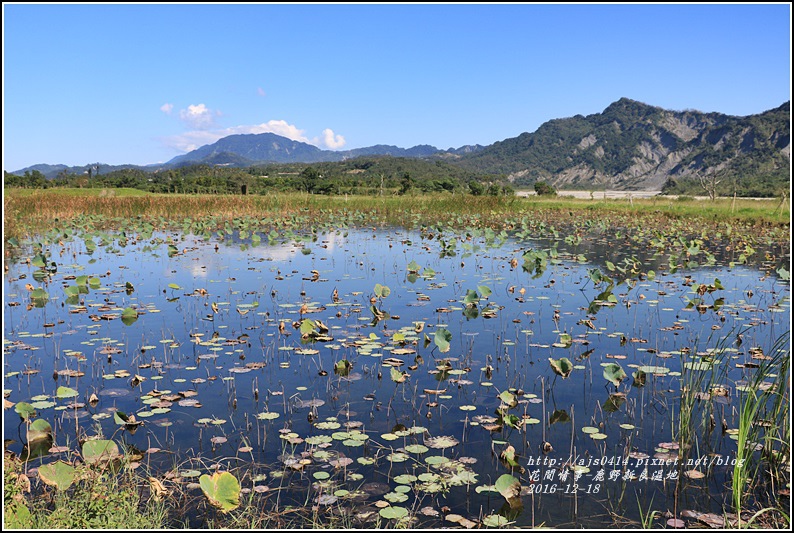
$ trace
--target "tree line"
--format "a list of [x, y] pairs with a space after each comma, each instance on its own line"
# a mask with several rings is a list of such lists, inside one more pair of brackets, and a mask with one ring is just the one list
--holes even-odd
[[148, 171], [137, 168], [126, 168], [101, 174], [87, 170], [81, 174], [63, 171], [54, 178], [48, 179], [38, 170], [26, 171], [22, 176], [4, 172], [4, 187], [17, 188], [132, 188], [155, 193], [199, 194], [267, 194], [273, 192], [301, 192], [326, 195], [355, 194], [374, 195], [441, 192], [481, 195], [513, 195], [514, 191], [509, 182], [502, 176], [487, 175], [462, 169], [443, 161], [428, 162], [407, 158], [383, 157], [367, 157], [343, 162], [306, 164], [271, 164], [240, 168], [199, 164], [167, 169]]

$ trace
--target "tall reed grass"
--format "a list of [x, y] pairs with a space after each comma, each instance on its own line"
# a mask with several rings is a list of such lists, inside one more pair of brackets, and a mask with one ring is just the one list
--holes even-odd
[[[728, 350], [730, 339], [736, 338], [737, 331], [733, 329], [726, 334], [722, 335], [715, 346], [705, 351], [696, 351], [694, 355], [690, 352], [681, 354], [681, 395], [678, 414], [677, 437], [681, 455], [686, 456], [696, 443], [696, 436], [707, 434], [714, 419], [714, 404], [710, 399], [714, 390], [722, 387], [726, 383], [730, 361]], [[713, 331], [707, 340], [706, 347], [712, 344]]]
[[[759, 366], [742, 388], [744, 397], [739, 404], [739, 419], [737, 441], [736, 463], [733, 470], [732, 489], [732, 502], [734, 510], [741, 521], [741, 513], [748, 507], [778, 508], [778, 492], [791, 479], [789, 458], [791, 450], [790, 417], [790, 387], [789, 380], [790, 358], [790, 331], [776, 339]], [[756, 501], [748, 501], [753, 496]]]

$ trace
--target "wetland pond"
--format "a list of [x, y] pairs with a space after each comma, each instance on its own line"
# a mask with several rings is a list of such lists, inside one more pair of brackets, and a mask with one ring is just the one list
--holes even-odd
[[[24, 244], [22, 258], [9, 264], [4, 279], [4, 397], [16, 407], [4, 409], [5, 448], [27, 459], [31, 469], [85, 455], [84, 439], [112, 441], [131, 463], [168, 486], [179, 484], [187, 494], [202, 496], [201, 475], [230, 471], [239, 483], [243, 500], [258, 499], [275, 508], [315, 506], [318, 514], [349, 512], [354, 527], [411, 527], [535, 526], [597, 528], [639, 523], [644, 513], [658, 511], [655, 524], [721, 526], [735, 519], [731, 498], [741, 414], [746, 394], [773, 388], [779, 375], [764, 365], [789, 347], [774, 341], [789, 334], [790, 287], [783, 261], [789, 250], [707, 250], [692, 239], [674, 256], [662, 244], [641, 246], [613, 237], [584, 241], [580, 238], [424, 227], [413, 230], [398, 228], [344, 228], [286, 235], [238, 230], [200, 235], [183, 232], [100, 232]], [[789, 450], [760, 429], [747, 458], [756, 464]], [[196, 496], [188, 525], [202, 528], [202, 515], [216, 510]], [[28, 431], [30, 420], [47, 420], [38, 433]], [[755, 492], [779, 491], [760, 479]]]

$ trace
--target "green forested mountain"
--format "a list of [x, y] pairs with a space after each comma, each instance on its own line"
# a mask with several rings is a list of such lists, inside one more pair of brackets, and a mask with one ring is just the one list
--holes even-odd
[[671, 111], [623, 98], [596, 114], [548, 121], [533, 132], [495, 143], [476, 153], [460, 158], [456, 163], [472, 170], [506, 174], [513, 184], [526, 185], [542, 180], [561, 188], [649, 190], [695, 183], [700, 189], [700, 179], [719, 183], [722, 188], [784, 185], [790, 182], [790, 102], [761, 114], [744, 117], [694, 111]]

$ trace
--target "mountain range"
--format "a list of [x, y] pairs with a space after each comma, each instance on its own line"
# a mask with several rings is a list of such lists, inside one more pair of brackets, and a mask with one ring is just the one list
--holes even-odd
[[12, 173], [37, 170], [50, 179], [61, 172], [83, 174], [90, 165], [103, 174], [123, 168], [139, 168], [148, 172], [198, 164], [246, 167], [270, 163], [312, 163], [344, 161], [364, 156], [387, 156], [434, 161], [443, 160], [492, 179], [494, 175], [518, 185], [529, 185], [542, 180], [560, 188], [657, 190], [667, 183], [716, 175], [722, 181], [761, 179], [790, 180], [790, 101], [763, 113], [742, 117], [692, 110], [672, 111], [622, 97], [600, 113], [549, 120], [536, 130], [486, 146], [471, 145], [443, 150], [425, 144], [406, 149], [388, 145], [380, 145], [343, 151], [332, 151], [270, 133], [231, 135], [160, 164], [143, 166], [94, 164], [80, 167], [60, 165], [35, 165]]
[[[174, 158], [167, 163], [168, 166], [180, 166], [186, 164], [235, 164], [248, 166], [259, 163], [310, 163], [342, 161], [362, 156], [385, 155], [396, 157], [425, 158], [442, 152], [431, 145], [419, 145], [406, 149], [388, 145], [380, 145], [343, 151], [323, 150], [307, 143], [296, 141], [271, 133], [241, 134], [227, 136], [215, 142]], [[455, 149], [451, 148], [445, 152], [452, 154], [470, 153], [482, 149], [482, 146], [476, 145]]]

